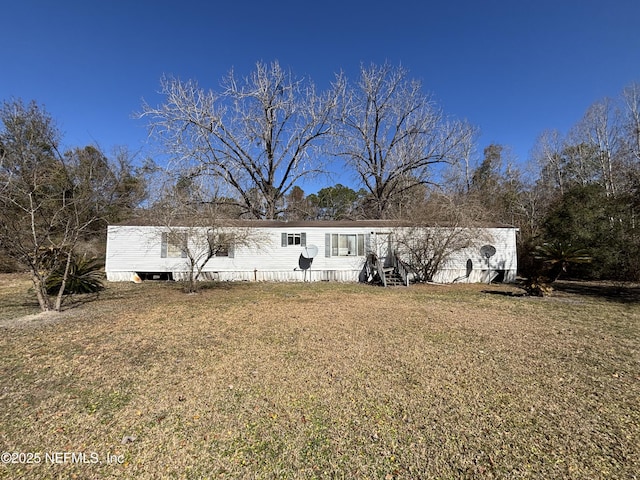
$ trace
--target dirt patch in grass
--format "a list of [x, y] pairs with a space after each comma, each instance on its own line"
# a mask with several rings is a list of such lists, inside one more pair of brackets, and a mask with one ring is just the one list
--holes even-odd
[[[3, 326], [0, 344], [0, 451], [41, 453], [40, 464], [0, 463], [0, 478], [406, 478], [633, 478], [640, 468], [640, 334], [638, 305], [568, 292], [549, 300], [510, 296], [514, 286], [490, 286], [505, 295], [487, 295], [487, 285], [421, 286], [387, 289], [348, 284], [213, 284], [196, 295], [184, 295], [175, 284], [147, 282], [141, 285], [111, 283], [98, 301], [70, 309], [55, 323]], [[46, 452], [84, 452], [87, 463], [45, 461]], [[0, 287], [0, 304], [6, 300]]]
[[44, 325], [56, 322], [60, 320], [65, 316], [63, 312], [50, 311], [46, 312], [41, 312], [27, 315], [15, 318], [8, 318], [0, 319], [0, 328], [4, 327], [9, 328], [14, 327], [32, 327]]

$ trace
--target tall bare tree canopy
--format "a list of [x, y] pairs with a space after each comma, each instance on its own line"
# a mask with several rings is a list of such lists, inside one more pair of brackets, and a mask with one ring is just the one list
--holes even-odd
[[224, 80], [220, 92], [200, 88], [196, 82], [164, 78], [161, 83], [161, 91], [165, 98], [165, 103], [156, 108], [144, 103], [141, 116], [149, 119], [151, 132], [160, 138], [181, 168], [190, 168], [193, 174], [214, 176], [224, 180], [247, 213], [252, 217], [274, 219], [285, 209], [284, 197], [300, 180], [322, 171], [321, 156], [312, 154], [321, 146], [321, 140], [331, 132], [331, 114], [336, 105], [336, 94], [318, 94], [311, 82], [298, 79], [275, 62], [268, 64], [259, 62], [248, 78], [238, 78], [232, 70]]
[[363, 186], [370, 192], [375, 207], [373, 215], [383, 219], [389, 215], [389, 206], [393, 198], [419, 185], [437, 182], [433, 174], [434, 164], [456, 162], [464, 155], [473, 137], [473, 129], [464, 122], [449, 120], [427, 95], [423, 93], [420, 82], [408, 79], [408, 72], [401, 67], [380, 66], [361, 67], [359, 80], [356, 86], [344, 85], [344, 103], [338, 131], [337, 152], [355, 172]]

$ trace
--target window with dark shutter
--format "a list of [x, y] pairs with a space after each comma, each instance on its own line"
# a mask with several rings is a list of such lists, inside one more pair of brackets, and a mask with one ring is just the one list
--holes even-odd
[[281, 247], [294, 246], [306, 246], [306, 233], [281, 233]]

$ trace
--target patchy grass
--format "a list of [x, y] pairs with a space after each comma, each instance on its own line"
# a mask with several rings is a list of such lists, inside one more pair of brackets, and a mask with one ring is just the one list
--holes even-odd
[[[52, 321], [34, 315], [25, 293], [29, 283], [19, 277], [0, 276], [0, 451], [40, 454], [40, 464], [0, 464], [0, 478], [420, 478], [425, 479], [518, 478], [633, 479], [640, 469], [640, 303], [578, 292], [568, 288], [544, 299], [512, 296], [515, 287], [476, 285], [430, 286], [390, 289], [332, 283], [302, 284], [211, 284], [196, 295], [186, 295], [171, 283], [110, 284], [98, 301], [68, 309]], [[87, 463], [75, 463], [83, 457], [44, 457], [47, 452], [85, 453]]]

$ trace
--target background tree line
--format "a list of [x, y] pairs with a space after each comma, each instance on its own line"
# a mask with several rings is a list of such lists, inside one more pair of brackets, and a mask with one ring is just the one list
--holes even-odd
[[[640, 246], [636, 226], [640, 179], [640, 87], [633, 83], [617, 99], [598, 100], [565, 136], [553, 130], [542, 132], [527, 163], [518, 163], [505, 145], [489, 145], [477, 156], [477, 128], [446, 115], [404, 68], [387, 65], [362, 65], [357, 80], [338, 73], [329, 88], [320, 92], [309, 78], [299, 78], [276, 62], [259, 62], [251, 74], [242, 78], [231, 70], [217, 91], [201, 88], [194, 80], [161, 79], [162, 104], [143, 103], [140, 114], [168, 160], [162, 167], [148, 163], [137, 168], [125, 149], [109, 157], [92, 145], [59, 152], [60, 135], [51, 116], [35, 103], [24, 105], [21, 100], [5, 100], [0, 111], [0, 198], [2, 213], [0, 244], [5, 264], [12, 261], [30, 269], [37, 291], [42, 292], [49, 271], [67, 265], [79, 245], [104, 236], [106, 224], [135, 215], [166, 216], [168, 204], [191, 215], [206, 214], [214, 220], [240, 218], [297, 220], [366, 219], [403, 219], [416, 224], [476, 225], [492, 221], [519, 226], [520, 265], [526, 275], [536, 268], [532, 253], [540, 245], [560, 244], [565, 251], [588, 249], [594, 262], [576, 267], [571, 273], [587, 278], [640, 279]], [[307, 196], [300, 185], [313, 178], [327, 174], [329, 159], [341, 161], [358, 190], [338, 183]], [[42, 299], [43, 308], [52, 308], [48, 299]]]

